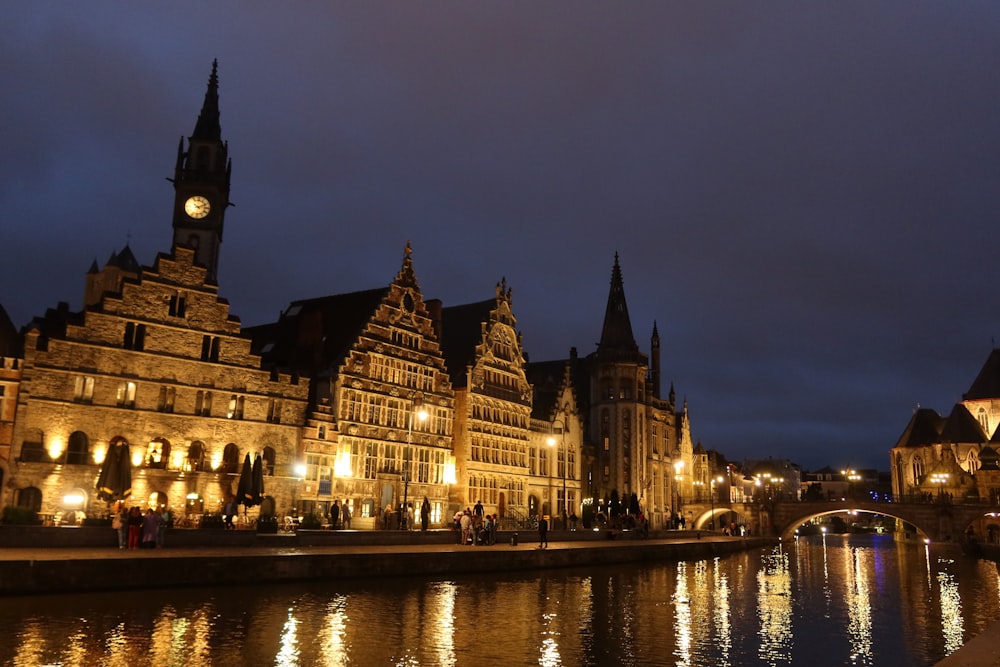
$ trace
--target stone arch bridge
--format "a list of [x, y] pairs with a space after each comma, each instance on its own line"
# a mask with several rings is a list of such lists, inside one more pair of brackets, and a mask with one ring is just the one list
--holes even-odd
[[802, 524], [820, 516], [853, 512], [862, 512], [891, 516], [910, 524], [928, 539], [935, 541], [961, 541], [968, 527], [985, 517], [995, 518], [1000, 525], [1000, 508], [982, 504], [875, 502], [851, 499], [830, 501], [770, 501], [747, 503], [689, 503], [682, 508], [690, 528], [707, 530], [712, 522], [712, 516], [721, 517], [734, 513], [749, 527], [753, 534], [776, 536], [790, 540]]

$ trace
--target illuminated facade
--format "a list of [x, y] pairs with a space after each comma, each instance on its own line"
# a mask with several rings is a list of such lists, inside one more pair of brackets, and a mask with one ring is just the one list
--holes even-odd
[[[174, 249], [157, 257], [152, 267], [140, 267], [128, 247], [114, 254], [101, 271], [95, 263], [86, 277], [84, 310], [72, 313], [64, 303], [28, 324], [12, 448], [11, 495], [3, 501], [34, 508], [52, 519], [72, 520], [88, 512], [102, 513], [107, 506], [94, 495], [99, 466], [110, 446], [121, 441], [129, 443], [133, 462], [133, 502], [170, 507], [177, 515], [217, 511], [235, 490], [239, 463], [246, 453], [262, 455], [268, 477], [264, 490], [278, 505], [290, 505], [297, 481], [292, 475], [300, 426], [304, 423], [309, 383], [261, 368], [259, 357], [250, 353], [250, 340], [242, 335], [239, 319], [230, 315], [228, 303], [219, 297], [214, 276], [228, 194], [229, 165], [219, 133], [216, 74], [214, 65], [205, 101], [187, 152], [180, 152], [175, 176]], [[191, 209], [191, 199], [209, 203]]]
[[397, 527], [401, 505], [412, 503], [416, 516], [425, 495], [431, 505], [432, 523], [439, 524], [446, 515], [450, 488], [455, 484], [455, 464], [452, 441], [455, 416], [455, 400], [436, 333], [414, 273], [410, 245], [406, 247], [402, 267], [389, 287], [292, 302], [275, 324], [249, 329], [267, 365], [286, 368], [312, 379], [311, 403], [314, 407], [303, 436], [301, 454], [307, 466], [297, 505], [299, 512], [325, 514], [335, 502], [352, 507], [352, 528]]
[[9, 479], [11, 466], [11, 448], [13, 441], [17, 398], [20, 387], [23, 352], [21, 348], [21, 339], [3, 307], [0, 305], [0, 506], [4, 506], [4, 482]]
[[387, 287], [292, 302], [276, 322], [245, 329], [218, 292], [218, 262], [229, 195], [231, 165], [219, 122], [217, 73], [214, 64], [194, 133], [179, 146], [174, 174], [173, 246], [142, 267], [127, 246], [86, 274], [83, 309], [74, 313], [64, 303], [31, 322], [17, 340], [24, 359], [5, 353], [0, 371], [0, 503], [31, 507], [54, 520], [103, 513], [108, 506], [96, 499], [95, 484], [104, 454], [119, 441], [130, 444], [133, 466], [133, 502], [172, 508], [178, 516], [217, 512], [234, 493], [243, 457], [260, 453], [265, 465], [265, 509], [280, 516], [327, 515], [334, 504], [351, 507], [352, 528], [396, 527], [408, 503], [417, 518], [423, 497], [431, 504], [431, 525], [447, 525], [454, 511], [482, 502], [485, 510], [516, 522], [537, 515], [580, 515], [590, 499], [635, 494], [655, 526], [662, 526], [694, 469], [687, 407], [677, 411], [673, 389], [666, 401], [660, 398], [659, 338], [654, 323], [651, 359], [639, 351], [632, 335], [617, 256], [600, 345], [590, 356], [528, 365], [513, 311], [511, 290], [503, 280], [490, 300], [450, 307], [424, 298], [415, 275], [411, 249], [407, 243], [401, 267]]
[[556, 508], [568, 508], [569, 513], [579, 513], [579, 458], [581, 434], [572, 395], [567, 398], [564, 412], [539, 415], [532, 408], [541, 406], [526, 375], [522, 336], [517, 330], [512, 307], [512, 292], [505, 280], [497, 285], [495, 299], [442, 309], [438, 327], [456, 395], [455, 457], [457, 478], [462, 482], [453, 489], [452, 501], [455, 508], [469, 508], [481, 501], [485, 511], [515, 521], [540, 514], [558, 514]]

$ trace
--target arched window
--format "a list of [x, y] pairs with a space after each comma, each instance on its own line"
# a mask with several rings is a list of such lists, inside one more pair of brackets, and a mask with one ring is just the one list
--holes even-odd
[[913, 479], [915, 484], [920, 484], [924, 475], [924, 471], [922, 458], [919, 456], [915, 456], [912, 461], [912, 467]]
[[239, 470], [240, 461], [239, 456], [239, 447], [234, 443], [228, 443], [224, 449], [221, 471], [227, 473], [237, 473]]
[[84, 465], [88, 463], [88, 439], [85, 433], [79, 431], [75, 431], [70, 435], [67, 447], [65, 461], [67, 465]]
[[150, 442], [147, 448], [146, 459], [146, 465], [150, 468], [154, 468], [165, 469], [168, 465], [170, 453], [170, 443], [164, 438], [156, 438]]
[[264, 467], [264, 475], [274, 475], [276, 454], [274, 448], [268, 446], [263, 448], [262, 456], [262, 460]]
[[204, 469], [205, 451], [205, 445], [200, 441], [194, 441], [189, 448], [187, 458], [187, 469], [191, 471], [199, 472]]

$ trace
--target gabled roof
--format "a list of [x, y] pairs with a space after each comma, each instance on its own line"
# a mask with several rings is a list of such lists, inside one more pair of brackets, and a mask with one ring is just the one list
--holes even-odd
[[940, 442], [940, 433], [944, 426], [944, 419], [934, 410], [927, 408], [917, 408], [897, 442], [895, 447], [918, 447], [936, 444]]
[[19, 335], [17, 330], [5, 309], [0, 304], [0, 356], [15, 357], [19, 358], [23, 356], [23, 338]]
[[526, 368], [526, 376], [533, 389], [532, 412], [532, 417], [544, 420], [550, 420], [557, 409], [559, 400], [564, 384], [566, 373], [567, 360], [555, 360], [550, 361], [527, 363]]
[[963, 396], [963, 400], [977, 400], [995, 398], [1000, 398], [1000, 350], [993, 349], [970, 388]]
[[252, 351], [261, 355], [263, 365], [288, 369], [310, 377], [315, 377], [334, 371], [343, 359], [350, 347], [358, 338], [389, 291], [388, 287], [295, 301], [283, 312], [278, 322], [244, 329], [244, 333], [253, 339]]
[[458, 388], [467, 386], [467, 371], [469, 366], [475, 363], [476, 348], [482, 341], [484, 324], [489, 321], [491, 312], [497, 305], [496, 299], [489, 299], [479, 302], [443, 308], [441, 316], [440, 345], [453, 387]]
[[975, 419], [964, 405], [956, 404], [953, 408], [942, 429], [940, 441], [947, 443], [982, 443], [988, 439], [979, 422]]

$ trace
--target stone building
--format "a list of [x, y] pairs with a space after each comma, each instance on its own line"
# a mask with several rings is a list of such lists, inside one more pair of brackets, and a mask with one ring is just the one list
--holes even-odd
[[23, 354], [20, 337], [4, 308], [0, 305], [0, 508], [10, 499], [4, 484], [10, 479], [11, 459], [11, 450], [14, 434], [14, 423], [18, 393], [20, 388]]
[[[655, 322], [650, 341], [651, 357], [641, 352], [633, 336], [619, 260], [616, 253], [600, 341], [595, 352], [581, 359], [573, 347], [570, 359], [560, 362], [568, 365], [584, 431], [585, 467], [582, 476], [586, 481], [584, 503], [596, 500], [599, 504], [616, 493], [622, 499], [634, 494], [654, 527], [662, 527], [679, 504], [679, 498], [690, 497], [693, 486], [693, 448], [686, 403], [678, 412], [673, 387], [665, 401], [660, 395], [660, 340]], [[559, 363], [529, 364], [529, 377], [541, 386], [551, 383]]]
[[1000, 350], [994, 349], [961, 401], [944, 417], [932, 409], [917, 407], [890, 454], [891, 462], [892, 492], [898, 498], [964, 500], [986, 501], [993, 505], [1000, 505], [1000, 475], [996, 470], [996, 451], [1000, 435]]
[[448, 307], [421, 294], [408, 243], [400, 270], [386, 287], [291, 302], [276, 322], [244, 329], [218, 291], [219, 259], [232, 170], [219, 120], [217, 71], [214, 63], [193, 135], [181, 141], [175, 165], [171, 250], [142, 267], [128, 246], [86, 273], [82, 311], [60, 304], [26, 326], [18, 349], [0, 354], [0, 479], [6, 491], [0, 501], [34, 508], [53, 521], [106, 511], [108, 505], [96, 499], [95, 484], [104, 455], [122, 442], [130, 445], [134, 503], [171, 507], [179, 517], [219, 511], [235, 491], [240, 463], [248, 454], [261, 456], [266, 470], [265, 507], [279, 516], [327, 515], [335, 505], [350, 507], [353, 528], [398, 527], [407, 505], [429, 500], [433, 525], [447, 525], [453, 512], [481, 501], [486, 511], [515, 522], [546, 513], [557, 520], [582, 513], [616, 493], [625, 498], [634, 493], [655, 526], [660, 526], [693, 487], [695, 470], [687, 405], [677, 409], [675, 392], [660, 398], [660, 340], [654, 322], [649, 356], [640, 351], [633, 337], [617, 254], [600, 342], [591, 355], [529, 365], [516, 324], [511, 289], [501, 280], [492, 299]]
[[512, 307], [512, 291], [503, 279], [496, 287], [495, 299], [442, 309], [438, 328], [456, 397], [455, 457], [457, 478], [462, 482], [453, 490], [452, 501], [456, 509], [471, 507], [481, 500], [485, 512], [515, 521], [542, 514], [579, 513], [579, 455], [582, 435], [571, 394], [555, 406], [540, 402], [527, 378], [525, 355]]
[[399, 526], [400, 509], [413, 502], [415, 511], [425, 496], [431, 504], [431, 522], [439, 525], [447, 515], [450, 488], [456, 483], [453, 441], [455, 398], [435, 328], [414, 273], [411, 247], [407, 244], [401, 269], [388, 287], [292, 302], [276, 323], [248, 329], [266, 365], [284, 369], [312, 379], [311, 415], [301, 443], [305, 463], [305, 479], [295, 508], [302, 513], [326, 514], [335, 502], [352, 508], [352, 527]]
[[99, 467], [109, 449], [127, 442], [132, 457], [132, 503], [171, 508], [177, 516], [193, 518], [207, 511], [217, 511], [236, 488], [239, 461], [247, 454], [261, 454], [268, 477], [264, 490], [277, 504], [290, 503], [298, 482], [292, 471], [310, 387], [292, 376], [263, 369], [225, 300], [219, 297], [216, 281], [218, 252], [228, 200], [230, 167], [218, 120], [218, 83], [214, 64], [203, 106], [187, 150], [179, 150], [174, 181], [174, 244], [170, 254], [160, 253], [151, 267], [140, 266], [128, 247], [114, 254], [102, 270], [95, 263], [86, 276], [84, 309], [72, 313], [65, 302], [30, 323], [25, 332], [21, 384], [13, 430], [11, 477], [14, 504], [33, 508], [52, 521], [70, 521], [108, 508], [94, 493]]

